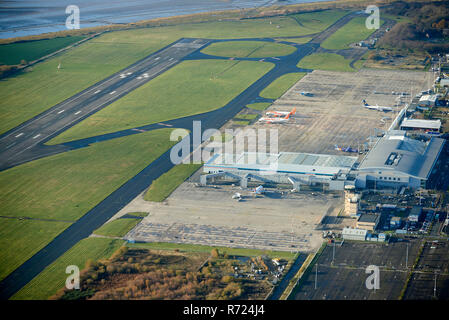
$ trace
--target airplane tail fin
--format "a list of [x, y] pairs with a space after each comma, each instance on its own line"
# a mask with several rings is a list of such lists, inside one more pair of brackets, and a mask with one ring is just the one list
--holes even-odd
[[284, 119], [289, 119], [289, 118], [291, 114], [290, 112], [289, 115], [288, 113]]
[[294, 107], [290, 113], [290, 115], [294, 115], [296, 112], [296, 107]]
[[362, 102], [364, 106], [368, 106], [368, 105], [365, 99], [363, 99]]

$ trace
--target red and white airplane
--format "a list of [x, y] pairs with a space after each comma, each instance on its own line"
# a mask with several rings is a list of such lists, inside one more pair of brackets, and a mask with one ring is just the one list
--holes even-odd
[[284, 123], [289, 121], [290, 113], [286, 113], [288, 114], [284, 117], [263, 117], [258, 120], [260, 122], [269, 123], [267, 124], [276, 123]]
[[283, 111], [270, 111], [266, 112], [267, 117], [268, 116], [277, 117], [281, 117], [290, 116], [296, 113], [296, 107], [289, 112]]

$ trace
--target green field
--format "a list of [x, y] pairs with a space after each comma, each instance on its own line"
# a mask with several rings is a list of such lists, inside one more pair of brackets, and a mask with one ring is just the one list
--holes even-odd
[[272, 99], [276, 99], [283, 95], [284, 93], [298, 81], [307, 74], [303, 72], [298, 72], [296, 73], [292, 73], [286, 74], [278, 78], [274, 81], [260, 93], [261, 97]]
[[223, 57], [239, 57], [258, 58], [282, 56], [288, 55], [294, 52], [296, 48], [288, 45], [268, 42], [264, 41], [230, 41], [228, 42], [223, 42], [213, 43], [201, 51], [206, 54]]
[[226, 252], [228, 255], [243, 256], [255, 256], [266, 255], [272, 258], [278, 258], [290, 260], [294, 257], [296, 253], [287, 252], [281, 251], [273, 251], [252, 249], [236, 248], [219, 247], [200, 245], [191, 244], [187, 244], [167, 243], [160, 242], [158, 243], [127, 243], [126, 245], [131, 248], [143, 248], [157, 250], [178, 250], [182, 252], [205, 252], [209, 253], [212, 249], [217, 248], [221, 254]]
[[88, 147], [71, 151], [37, 160], [0, 172], [0, 210], [4, 216], [76, 220], [124, 183], [134, 176], [175, 143], [169, 140], [169, 136], [172, 129], [167, 128], [143, 133], [94, 144]]
[[305, 57], [298, 63], [298, 67], [303, 68], [318, 70], [337, 71], [343, 71], [352, 72], [357, 70], [350, 67], [351, 60], [346, 59], [342, 56], [337, 54], [331, 53], [315, 53]]
[[55, 221], [55, 222], [32, 220], [20, 220], [16, 219], [0, 218], [0, 281], [13, 271], [34, 254], [41, 249], [57, 235], [70, 225], [71, 223]]
[[246, 105], [246, 107], [254, 110], [261, 111], [266, 110], [271, 104], [272, 103], [268, 103], [262, 102], [264, 103], [255, 103]]
[[145, 125], [210, 111], [223, 107], [236, 96], [243, 91], [272, 68], [274, 64], [261, 62], [245, 61], [211, 60], [203, 61], [185, 61], [138, 88], [122, 98], [66, 131], [48, 143], [54, 144]]
[[125, 241], [119, 240], [99, 238], [88, 238], [82, 240], [45, 269], [11, 298], [13, 300], [42, 300], [47, 299], [53, 295], [64, 286], [68, 276], [65, 272], [67, 266], [72, 265], [78, 266], [80, 270], [84, 269], [87, 261], [91, 259], [95, 261], [109, 258]]
[[162, 202], [164, 200], [183, 182], [202, 166], [201, 164], [181, 164], [175, 166], [167, 172], [160, 176], [158, 179], [154, 180], [146, 193], [144, 197], [145, 200], [150, 201]]
[[346, 10], [325, 10], [321, 11], [307, 13], [295, 14], [290, 16], [297, 22], [300, 28], [299, 35], [305, 35], [317, 33], [323, 31], [339, 19], [350, 12]]
[[256, 118], [257, 118], [258, 115], [256, 114], [240, 114], [242, 115], [238, 115], [233, 119], [241, 119], [248, 120], [252, 120]]
[[[328, 49], [344, 49], [349, 48], [349, 44], [361, 41], [365, 39], [375, 31], [375, 29], [367, 29], [365, 25], [366, 18], [362, 17], [354, 18], [345, 25], [339, 29], [321, 44], [322, 47]], [[381, 20], [381, 25], [383, 22]]]
[[9, 44], [0, 45], [0, 64], [11, 65], [20, 64], [22, 60], [30, 62], [66, 47], [85, 38], [82, 36], [70, 36], [68, 37], [64, 37], [49, 39], [34, 41], [20, 42]]
[[133, 218], [120, 218], [115, 220], [108, 222], [93, 232], [94, 234], [99, 235], [111, 237], [122, 237], [124, 236], [141, 221], [141, 219]]

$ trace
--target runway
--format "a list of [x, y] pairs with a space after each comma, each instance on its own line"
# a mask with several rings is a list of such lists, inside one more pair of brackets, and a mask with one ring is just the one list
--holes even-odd
[[[34, 159], [42, 156], [64, 151], [64, 147], [53, 146], [49, 148], [40, 145], [77, 123], [136, 89], [180, 62], [183, 58], [208, 44], [209, 40], [199, 39], [182, 39], [176, 42], [97, 83], [83, 91], [60, 103], [19, 126], [0, 136], [0, 171]], [[36, 148], [40, 149], [38, 153]]]

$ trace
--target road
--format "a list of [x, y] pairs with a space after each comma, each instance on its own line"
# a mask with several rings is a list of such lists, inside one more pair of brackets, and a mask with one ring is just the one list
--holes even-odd
[[206, 45], [210, 41], [201, 39], [182, 39], [95, 84], [87, 89], [60, 103], [10, 131], [0, 137], [0, 171], [37, 158], [43, 156], [66, 150], [62, 147], [47, 147], [41, 144], [55, 136], [134, 90], [180, 62], [183, 58]]
[[[106, 198], [60, 234], [47, 245], [0, 282], [0, 299], [8, 299], [17, 292], [49, 265], [82, 239], [87, 237], [150, 185], [152, 181], [173, 167], [170, 157], [170, 149]], [[320, 43], [304, 44], [289, 43], [299, 49], [290, 55], [280, 58], [269, 58], [263, 60], [276, 64], [273, 68], [249, 87], [223, 107], [214, 111], [195, 116], [182, 118], [166, 122], [191, 131], [193, 119], [202, 121], [202, 130], [213, 128], [219, 128], [236, 115], [245, 105], [255, 102], [260, 99], [259, 93], [272, 82], [279, 77], [287, 73], [305, 71], [296, 67], [297, 63], [304, 57], [316, 51]], [[0, 137], [0, 142], [4, 139], [12, 139], [15, 143], [14, 138], [28, 128], [28, 138], [21, 143], [22, 148], [32, 146], [29, 150], [34, 150], [34, 157], [40, 157], [48, 150], [59, 152], [56, 148], [74, 148], [74, 146], [62, 145], [52, 146], [55, 150], [41, 144], [42, 142], [72, 126], [75, 118], [69, 118], [63, 121], [59, 122], [69, 114], [68, 109], [74, 115], [81, 109], [71, 109], [65, 105], [53, 107], [43, 114], [14, 129]], [[126, 79], [112, 79], [103, 94], [107, 98], [97, 99], [103, 97], [94, 93], [97, 89], [88, 91], [96, 97], [89, 101], [88, 106], [96, 101], [97, 108], [91, 105], [88, 109], [83, 109], [87, 116], [107, 105], [99, 106], [98, 103], [106, 103], [112, 91], [117, 91], [116, 99], [126, 94], [123, 90], [129, 89], [132, 84], [136, 88], [144, 83], [130, 77]], [[130, 72], [135, 76], [140, 73], [160, 70], [159, 74], [165, 70], [157, 68], [168, 68], [171, 64], [161, 65], [161, 60], [166, 61], [171, 59], [181, 60], [181, 55], [171, 56], [174, 52], [170, 50], [156, 53], [144, 59], [146, 68], [130, 69], [140, 62], [123, 70], [114, 76]], [[3, 151], [0, 155], [3, 168], [31, 160], [30, 155], [22, 152], [19, 157], [14, 157], [7, 151], [10, 156], [8, 162], [3, 162]], [[191, 48], [187, 45], [174, 46], [178, 43], [189, 43], [192, 39], [183, 39], [166, 48], [183, 48], [174, 51], [186, 53], [184, 57], [196, 51], [200, 48]], [[103, 141], [125, 135], [140, 133], [141, 131], [131, 129], [94, 138], [98, 141]], [[26, 127], [27, 123], [44, 120], [42, 124], [46, 125], [51, 122], [46, 128], [53, 128], [53, 133], [32, 126]], [[142, 126], [139, 130], [154, 129], [161, 125]], [[344, 17], [336, 22], [339, 26], [343, 20], [347, 23], [350, 19]], [[321, 42], [333, 33], [326, 33], [325, 37], [320, 38]], [[54, 127], [52, 121], [59, 123], [61, 127]], [[86, 146], [79, 140], [77, 147]], [[161, 56], [158, 63], [154, 63], [157, 56]], [[115, 76], [111, 77], [97, 84], [102, 84]], [[198, 42], [204, 47], [208, 42]], [[163, 59], [162, 55], [171, 54]], [[83, 91], [74, 97], [82, 95]], [[280, 43], [288, 43], [287, 40]], [[43, 116], [48, 113], [48, 117]], [[61, 110], [65, 111], [58, 114]]]

